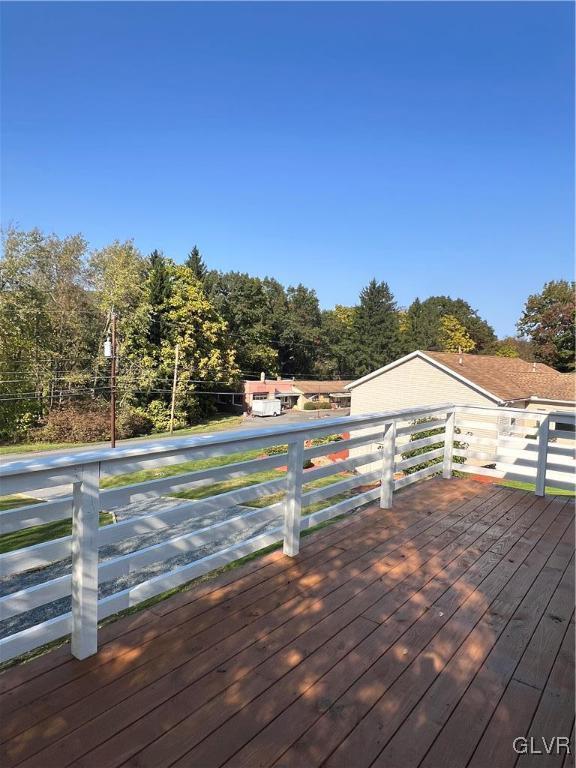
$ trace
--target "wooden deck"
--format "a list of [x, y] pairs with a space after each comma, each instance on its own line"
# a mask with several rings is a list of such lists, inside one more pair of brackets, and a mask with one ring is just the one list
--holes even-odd
[[72, 659], [66, 646], [2, 674], [2, 766], [95, 766], [186, 766], [192, 768], [227, 766], [301, 768], [323, 765], [344, 768], [396, 768], [572, 766], [573, 757], [515, 754], [512, 739], [530, 735], [542, 751], [542, 737], [573, 735], [574, 709], [574, 510], [570, 501], [561, 497], [540, 499], [528, 493], [462, 480], [434, 480], [414, 486], [394, 499], [394, 510], [369, 509], [303, 539], [301, 554], [292, 561], [277, 551], [102, 629], [99, 655], [81, 662]]

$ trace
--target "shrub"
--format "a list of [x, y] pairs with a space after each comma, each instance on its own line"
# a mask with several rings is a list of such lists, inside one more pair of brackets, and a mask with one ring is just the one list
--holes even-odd
[[279, 455], [287, 453], [288, 449], [288, 445], [274, 445], [268, 447], [264, 449], [264, 453], [269, 456]]
[[[158, 432], [168, 431], [170, 426], [170, 407], [160, 400], [153, 400], [147, 405], [145, 409], [137, 409], [141, 412], [153, 423], [153, 431]], [[187, 426], [187, 421], [183, 413], [178, 410], [175, 414], [174, 425], [174, 429], [180, 429]]]
[[[428, 437], [439, 436], [439, 442], [410, 451], [402, 452], [402, 458], [406, 459], [422, 455], [441, 447], [444, 445], [444, 428], [440, 427], [432, 429], [426, 429], [426, 423], [434, 419], [428, 418], [424, 418], [413, 421], [413, 425], [422, 424], [422, 430], [411, 435], [410, 442], [422, 439]], [[439, 458], [438, 459], [425, 461], [414, 466], [404, 470], [405, 474], [411, 474], [435, 464], [441, 465], [443, 459]], [[467, 449], [467, 444], [454, 440], [454, 448]], [[464, 463], [465, 459], [463, 457], [453, 456], [453, 463]], [[460, 429], [456, 427], [453, 434], [460, 434]]]
[[309, 401], [304, 403], [303, 410], [324, 410], [332, 408], [332, 404], [327, 400], [319, 400], [317, 401]]
[[128, 406], [124, 406], [117, 415], [117, 436], [121, 439], [143, 436], [149, 434], [153, 430], [154, 426], [152, 419], [141, 409]]
[[311, 440], [311, 446], [315, 447], [341, 441], [343, 439], [342, 435], [338, 434], [329, 435], [324, 437], [318, 438]]
[[31, 438], [38, 441], [59, 442], [90, 442], [110, 439], [110, 420], [109, 405], [104, 402], [91, 401], [80, 404], [66, 405], [52, 409], [41, 421], [41, 425], [31, 431]]

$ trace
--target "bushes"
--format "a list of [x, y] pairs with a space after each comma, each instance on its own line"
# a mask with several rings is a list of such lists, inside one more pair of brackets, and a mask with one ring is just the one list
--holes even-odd
[[[170, 407], [160, 400], [152, 400], [146, 408], [140, 408], [136, 410], [152, 422], [152, 431], [157, 432], [169, 431], [170, 421]], [[187, 426], [187, 421], [185, 417], [180, 411], [175, 412], [174, 429], [180, 429]]]
[[134, 408], [128, 406], [121, 409], [117, 417], [117, 436], [121, 439], [143, 436], [151, 433], [154, 427], [153, 420], [140, 409]]
[[[58, 442], [96, 442], [110, 439], [110, 408], [109, 403], [102, 401], [92, 401], [79, 404], [70, 404], [52, 409], [41, 421], [39, 427], [29, 431], [30, 438], [35, 441]], [[150, 433], [154, 427], [153, 421], [142, 410], [128, 406], [124, 406], [117, 412], [117, 437], [121, 439], [142, 436]]]
[[75, 405], [68, 405], [52, 409], [41, 421], [41, 426], [31, 431], [32, 440], [51, 442], [83, 442], [102, 441], [110, 438], [110, 423], [109, 406], [105, 403], [92, 402]]
[[309, 401], [304, 403], [303, 410], [322, 410], [331, 409], [332, 405], [330, 401], [326, 400], [320, 400], [316, 401]]

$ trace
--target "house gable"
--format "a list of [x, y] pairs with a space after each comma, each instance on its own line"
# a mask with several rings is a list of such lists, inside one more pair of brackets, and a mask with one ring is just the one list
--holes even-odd
[[416, 389], [421, 395], [420, 403], [427, 403], [430, 399], [430, 389], [431, 381], [427, 382], [426, 378], [431, 379], [431, 370], [441, 371], [441, 379], [434, 378], [435, 383], [442, 383], [446, 387], [446, 376], [461, 386], [449, 387], [452, 392], [461, 394], [461, 398], [443, 396], [438, 402], [452, 401], [457, 402], [471, 390], [479, 397], [479, 401], [483, 404], [491, 403], [502, 404], [502, 399], [424, 353], [420, 351], [415, 351], [349, 384], [345, 389], [352, 391], [378, 379], [382, 379], [381, 386], [376, 385], [375, 389], [388, 385], [402, 387], [401, 381], [407, 376], [407, 382], [413, 381], [411, 387]]

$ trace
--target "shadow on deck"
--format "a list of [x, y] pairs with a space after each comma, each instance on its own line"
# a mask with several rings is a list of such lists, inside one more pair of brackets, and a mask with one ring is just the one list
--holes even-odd
[[367, 509], [302, 540], [301, 554], [292, 561], [277, 551], [101, 629], [99, 654], [82, 662], [72, 659], [65, 646], [1, 676], [3, 766], [160, 766], [305, 768], [315, 766], [410, 768], [574, 765], [559, 742], [552, 742], [552, 755], [516, 754], [512, 742], [519, 737], [535, 737], [534, 746], [544, 752], [542, 737], [570, 737], [574, 728], [574, 509], [570, 500], [560, 497], [538, 498], [527, 492], [485, 485], [469, 480], [434, 480], [414, 486], [395, 498], [393, 510]]

